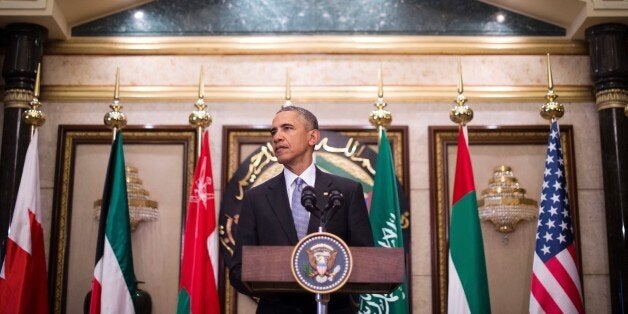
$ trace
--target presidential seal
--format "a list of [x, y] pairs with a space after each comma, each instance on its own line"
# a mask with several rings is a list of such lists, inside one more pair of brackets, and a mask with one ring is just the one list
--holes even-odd
[[344, 241], [335, 235], [329, 233], [319, 232], [305, 236], [295, 247], [292, 254], [291, 263], [291, 270], [298, 284], [306, 290], [313, 293], [326, 294], [334, 292], [340, 289], [346, 282], [351, 274], [352, 266], [352, 258], [348, 247]]

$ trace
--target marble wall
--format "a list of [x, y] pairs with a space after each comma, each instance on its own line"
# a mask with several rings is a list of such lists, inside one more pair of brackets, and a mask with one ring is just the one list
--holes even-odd
[[[197, 84], [199, 67], [205, 67], [206, 85], [235, 86], [283, 86], [286, 70], [290, 70], [293, 86], [333, 86], [376, 85], [377, 70], [382, 65], [385, 85], [452, 86], [452, 101], [432, 102], [417, 100], [400, 103], [389, 103], [388, 109], [393, 113], [393, 125], [404, 125], [409, 127], [410, 195], [411, 200], [413, 313], [432, 313], [432, 275], [431, 254], [428, 126], [437, 125], [453, 126], [447, 115], [455, 97], [457, 59], [461, 58], [466, 86], [540, 86], [546, 83], [545, 56], [442, 56], [384, 55], [378, 56], [344, 55], [184, 56], [80, 56], [50, 55], [43, 58], [43, 85], [85, 86], [112, 85], [116, 66], [121, 68], [121, 85], [147, 85], [192, 86]], [[594, 313], [610, 312], [610, 306], [598, 119], [592, 102], [565, 103], [566, 114], [560, 123], [574, 126], [582, 258], [586, 311]], [[50, 238], [51, 212], [53, 200], [57, 133], [59, 124], [88, 124], [101, 125], [103, 116], [109, 110], [107, 101], [67, 102], [63, 100], [47, 101], [43, 94], [44, 110], [48, 116], [46, 124], [41, 128], [40, 149], [42, 199], [46, 240]], [[215, 181], [221, 183], [222, 127], [226, 125], [268, 125], [274, 113], [283, 102], [281, 94], [274, 103], [212, 101], [212, 95], [207, 94], [208, 110], [215, 118], [211, 128], [211, 150]], [[186, 125], [196, 97], [194, 93], [181, 101], [126, 102], [122, 93], [121, 98], [129, 125]], [[468, 104], [475, 110], [475, 118], [469, 125], [547, 125], [537, 112], [544, 95], [540, 93], [538, 102], [514, 103], [476, 102], [471, 98]], [[321, 125], [368, 126], [368, 115], [374, 108], [371, 103], [339, 102], [329, 103], [300, 101], [299, 94], [292, 94], [293, 103], [309, 109], [318, 116]], [[554, 56], [552, 61], [556, 91], [560, 96], [561, 86], [590, 86], [588, 56]], [[153, 295], [155, 313], [171, 313], [174, 309], [159, 303], [163, 298]], [[91, 263], [94, 252], [85, 252], [85, 258]], [[476, 186], [484, 186], [486, 182], [476, 179]], [[525, 165], [531, 169], [540, 169], [540, 165]], [[106, 167], [104, 163], [101, 169], [93, 170], [104, 172]], [[539, 187], [525, 186], [530, 191]]]

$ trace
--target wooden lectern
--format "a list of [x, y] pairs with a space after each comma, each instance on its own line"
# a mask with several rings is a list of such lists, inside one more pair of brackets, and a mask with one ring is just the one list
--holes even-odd
[[[353, 263], [353, 268], [347, 283], [338, 291], [348, 293], [374, 293], [381, 294], [390, 293], [402, 283], [404, 278], [404, 253], [403, 248], [359, 247], [350, 247]], [[295, 280], [291, 271], [290, 259], [294, 246], [244, 246], [242, 250], [242, 281], [248, 284], [254, 292], [288, 292], [305, 291]]]

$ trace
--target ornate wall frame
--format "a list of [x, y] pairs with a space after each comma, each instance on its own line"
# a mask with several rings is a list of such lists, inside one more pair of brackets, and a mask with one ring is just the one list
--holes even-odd
[[[455, 170], [455, 157], [450, 156], [457, 148], [458, 126], [429, 126], [430, 201], [432, 256], [432, 292], [434, 313], [447, 313], [448, 265], [448, 246], [449, 223], [453, 177]], [[524, 172], [528, 169], [540, 172], [537, 185], [521, 186], [528, 189], [528, 197], [535, 199], [531, 195], [540, 193], [546, 148], [549, 132], [549, 125], [524, 125], [520, 126], [468, 126], [469, 146], [474, 172], [477, 197], [487, 185], [487, 181], [479, 180], [476, 166], [487, 169], [521, 157], [516, 154], [518, 149], [526, 151], [536, 159], [540, 157], [541, 161], [526, 165], [520, 164], [518, 169], [513, 167], [514, 174]], [[534, 246], [534, 234], [536, 230], [536, 223], [526, 226], [528, 233], [533, 232], [531, 239], [525, 240], [528, 246], [523, 248], [524, 252], [491, 255], [487, 250], [487, 242], [495, 242], [501, 234], [493, 230], [491, 222], [482, 222], [490, 294], [493, 311], [500, 312], [494, 301], [493, 293], [507, 293], [517, 284], [522, 292], [529, 291], [529, 272], [531, 271]], [[569, 125], [561, 125], [561, 142], [570, 202], [577, 242], [580, 243], [579, 232], [577, 186], [575, 161], [573, 127]], [[520, 274], [525, 282], [512, 282], [511, 274], [517, 271], [516, 267], [503, 269], [503, 273], [495, 274], [489, 266], [490, 262], [498, 264], [510, 257], [518, 253], [528, 273]], [[503, 294], [499, 297], [509, 301], [510, 312], [527, 312], [527, 304], [526, 293], [507, 298]], [[503, 275], [509, 282], [509, 286], [498, 285], [491, 279]], [[492, 156], [481, 156], [482, 148], [489, 152], [496, 150], [502, 152]], [[515, 248], [506, 248], [507, 239], [504, 245], [504, 252], [512, 252]], [[525, 309], [512, 305], [518, 301], [522, 306], [525, 302]], [[478, 165], [487, 162], [496, 161], [493, 165]], [[582, 265], [580, 251], [578, 251], [579, 264]], [[516, 231], [512, 234], [523, 233], [524, 225], [521, 231]]]
[[[59, 125], [58, 135], [49, 265], [50, 303], [54, 313], [82, 312], [83, 300], [90, 288], [96, 243], [97, 223], [92, 205], [95, 200], [101, 198], [112, 137], [111, 130], [104, 126], [84, 125]], [[179, 252], [188, 192], [194, 169], [196, 131], [188, 126], [128, 126], [123, 131], [126, 166], [132, 165], [136, 167], [144, 188], [150, 192], [150, 198], [159, 202], [159, 217], [158, 221], [141, 223], [132, 234], [135, 270], [138, 280], [146, 281], [138, 287], [151, 293], [154, 306], [176, 308], [179, 272], [179, 254], [172, 254], [171, 249]], [[164, 286], [167, 291], [157, 290], [156, 285]], [[72, 237], [73, 233], [81, 236]]]
[[[223, 126], [222, 188], [223, 195], [222, 204], [224, 205], [229, 182], [243, 162], [251, 157], [252, 153], [267, 146], [270, 138], [270, 126]], [[224, 266], [230, 256], [225, 256], [229, 251], [228, 247], [230, 222], [220, 224], [221, 249], [220, 258], [220, 265], [224, 265], [219, 271], [220, 293], [222, 297], [222, 313], [234, 314], [238, 312], [238, 294], [229, 283], [228, 274], [228, 268]], [[391, 145], [396, 172], [400, 183], [405, 191], [409, 191], [408, 132], [407, 126], [390, 127], [387, 132]], [[349, 138], [352, 142], [347, 142], [347, 147], [353, 145], [357, 142], [372, 149], [377, 150], [377, 132], [373, 127], [345, 126], [321, 127], [321, 132], [337, 132]], [[405, 226], [402, 221], [404, 233], [410, 234], [409, 201], [406, 205], [408, 209], [404, 216]], [[408, 259], [408, 273], [411, 273], [410, 264]], [[222, 207], [220, 216], [225, 214]], [[223, 217], [218, 220], [224, 222]]]

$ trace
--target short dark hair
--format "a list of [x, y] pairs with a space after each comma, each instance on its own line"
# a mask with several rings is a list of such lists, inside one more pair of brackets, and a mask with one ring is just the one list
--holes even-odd
[[306, 122], [306, 126], [310, 130], [319, 128], [318, 123], [318, 121], [316, 117], [313, 113], [306, 109], [296, 106], [292, 105], [290, 106], [285, 106], [280, 109], [277, 113], [289, 111], [293, 111], [298, 113], [298, 115], [302, 117]]

